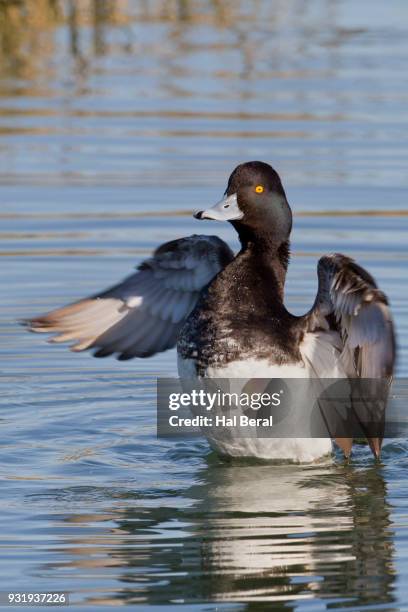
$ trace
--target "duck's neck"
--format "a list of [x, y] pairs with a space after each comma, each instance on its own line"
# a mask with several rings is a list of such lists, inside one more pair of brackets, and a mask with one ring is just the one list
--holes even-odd
[[284, 288], [290, 253], [290, 244], [289, 240], [277, 242], [271, 235], [257, 235], [256, 239], [247, 232], [239, 232], [239, 236], [241, 244], [241, 250], [237, 258], [242, 263], [244, 262], [252, 268], [257, 277], [259, 277], [269, 294], [274, 296], [274, 299], [282, 303], [284, 298]]

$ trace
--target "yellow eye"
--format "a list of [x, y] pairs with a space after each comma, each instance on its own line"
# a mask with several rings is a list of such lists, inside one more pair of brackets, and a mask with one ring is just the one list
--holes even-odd
[[265, 188], [261, 185], [257, 185], [255, 189], [256, 193], [263, 193], [264, 189]]

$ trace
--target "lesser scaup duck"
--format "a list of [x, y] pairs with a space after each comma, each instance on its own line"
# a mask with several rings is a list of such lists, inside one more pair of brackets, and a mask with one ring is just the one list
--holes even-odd
[[[177, 345], [179, 375], [183, 378], [201, 377], [241, 379], [258, 378], [392, 378], [395, 358], [395, 340], [392, 320], [387, 299], [370, 274], [350, 258], [340, 254], [325, 255], [318, 262], [318, 292], [312, 309], [303, 316], [293, 316], [284, 306], [284, 287], [289, 258], [289, 241], [292, 225], [292, 214], [279, 175], [270, 165], [257, 161], [240, 164], [230, 176], [224, 198], [213, 207], [195, 214], [196, 218], [231, 222], [238, 234], [242, 247], [236, 257], [222, 240], [215, 236], [195, 235], [165, 243], [129, 277], [110, 289], [26, 322], [32, 331], [56, 333], [51, 342], [74, 341], [70, 350], [95, 349], [94, 355], [101, 358], [115, 353], [120, 360], [149, 356]], [[240, 439], [210, 440], [213, 447], [224, 455], [313, 462], [331, 451], [331, 439], [264, 439], [247, 441]], [[346, 456], [350, 454], [352, 438], [337, 439]], [[377, 437], [368, 440], [374, 455], [379, 456], [381, 443]]]

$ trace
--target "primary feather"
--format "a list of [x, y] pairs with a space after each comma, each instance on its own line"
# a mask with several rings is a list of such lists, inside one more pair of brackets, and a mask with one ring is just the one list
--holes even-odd
[[181, 326], [196, 304], [201, 292], [225, 265], [233, 259], [233, 253], [222, 240], [214, 236], [194, 235], [162, 244], [149, 259], [141, 263], [136, 272], [108, 290], [24, 322], [32, 332], [57, 334], [50, 341], [56, 343], [72, 341], [71, 350], [78, 351], [95, 348], [95, 357], [103, 357], [114, 354], [123, 360], [135, 357], [146, 357], [175, 346]]

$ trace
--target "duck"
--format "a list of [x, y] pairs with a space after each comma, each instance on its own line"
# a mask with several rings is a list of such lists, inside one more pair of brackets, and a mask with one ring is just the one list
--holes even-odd
[[[317, 264], [318, 289], [315, 300], [309, 311], [299, 317], [286, 309], [284, 297], [285, 282], [290, 256], [290, 236], [292, 228], [292, 211], [279, 175], [270, 164], [260, 161], [250, 161], [238, 165], [230, 175], [223, 198], [213, 206], [194, 213], [196, 220], [229, 222], [237, 233], [241, 247], [237, 255], [217, 236], [196, 234], [164, 243], [129, 276], [109, 289], [41, 315], [22, 321], [32, 332], [53, 334], [50, 343], [71, 342], [70, 349], [75, 352], [91, 350], [97, 359], [113, 355], [120, 360], [148, 357], [177, 346], [178, 373], [181, 379], [224, 379], [248, 381], [255, 379], [377, 379], [391, 382], [395, 366], [396, 344], [393, 320], [387, 296], [380, 290], [371, 274], [350, 257], [337, 253], [322, 255]], [[211, 447], [222, 456], [301, 463], [318, 461], [333, 453], [333, 440], [348, 459], [353, 445], [353, 437], [244, 438], [230, 430], [227, 435], [206, 435]], [[380, 457], [382, 438], [377, 435], [367, 439], [375, 458]]]

